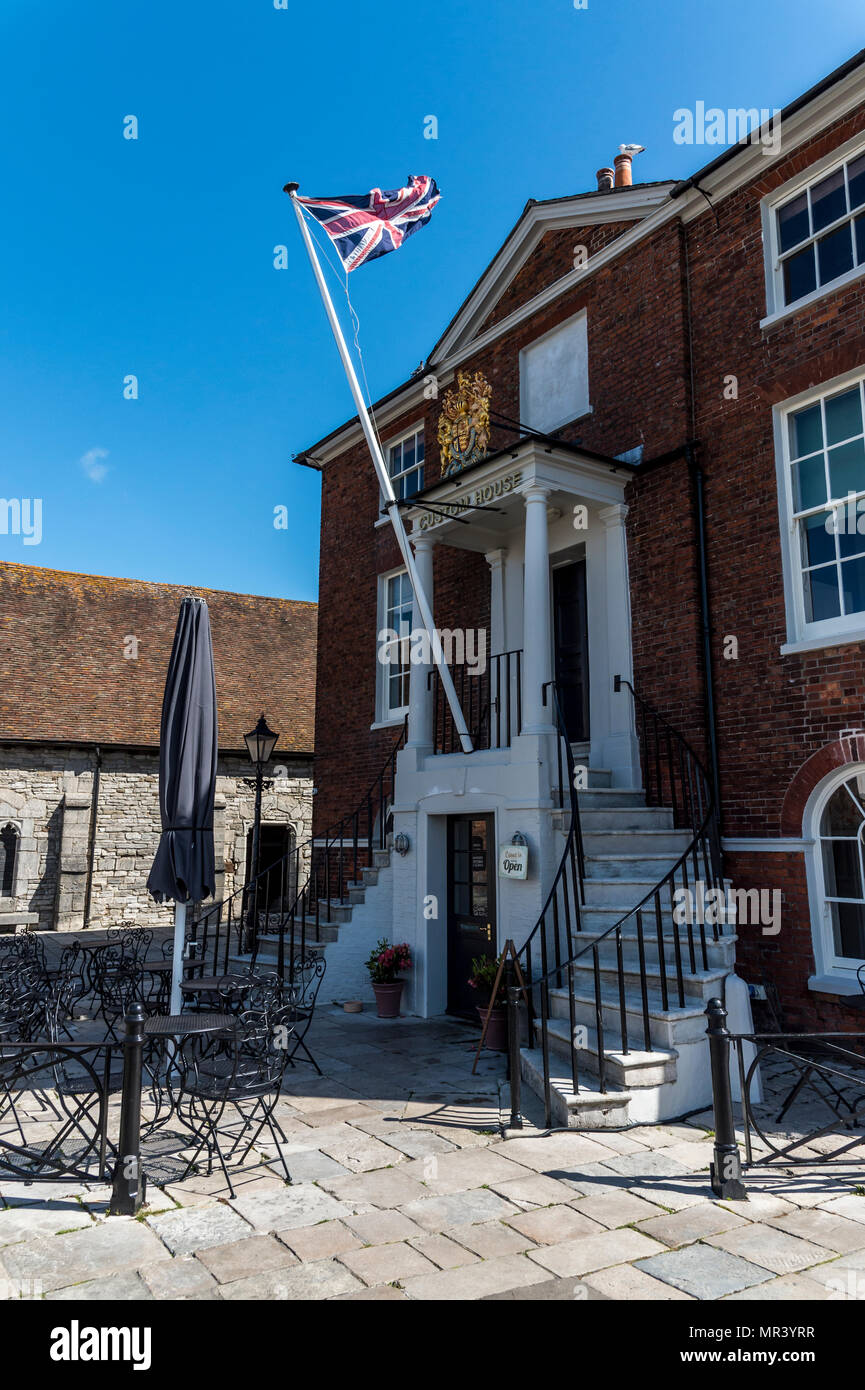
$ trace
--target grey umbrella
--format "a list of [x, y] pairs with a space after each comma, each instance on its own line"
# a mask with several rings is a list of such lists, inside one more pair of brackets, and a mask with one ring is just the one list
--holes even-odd
[[208, 610], [205, 600], [189, 597], [182, 600], [167, 676], [161, 717], [159, 784], [162, 833], [146, 887], [158, 902], [173, 900], [176, 904], [171, 1012], [180, 1012], [186, 904], [203, 900], [215, 892], [213, 820], [218, 741], [217, 709], [213, 654]]

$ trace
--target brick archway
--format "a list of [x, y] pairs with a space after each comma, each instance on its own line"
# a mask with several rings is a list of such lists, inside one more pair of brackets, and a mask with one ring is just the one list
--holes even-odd
[[822, 780], [835, 769], [844, 765], [865, 762], [865, 733], [858, 733], [837, 740], [821, 748], [803, 763], [794, 776], [786, 792], [781, 813], [781, 835], [797, 838], [802, 836], [804, 811], [810, 795]]

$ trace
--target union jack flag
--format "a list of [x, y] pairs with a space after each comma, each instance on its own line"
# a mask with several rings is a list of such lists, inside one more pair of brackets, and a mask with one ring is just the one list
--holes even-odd
[[429, 220], [433, 208], [441, 196], [434, 179], [428, 176], [409, 176], [409, 187], [385, 191], [375, 188], [367, 194], [332, 197], [297, 197], [298, 201], [321, 223], [336, 249], [346, 270], [350, 271], [367, 262], [399, 248], [406, 238]]

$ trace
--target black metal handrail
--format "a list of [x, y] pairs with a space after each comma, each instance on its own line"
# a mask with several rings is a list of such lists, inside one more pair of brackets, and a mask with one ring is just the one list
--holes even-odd
[[[559, 989], [567, 974], [570, 1033], [571, 1076], [574, 1093], [580, 1091], [576, 1035], [575, 964], [591, 952], [593, 1005], [599, 1090], [608, 1091], [605, 1039], [604, 1008], [610, 1004], [602, 989], [602, 972], [615, 974], [614, 987], [622, 1054], [630, 1053], [626, 979], [624, 952], [624, 929], [634, 921], [638, 953], [641, 1021], [645, 1051], [652, 1051], [644, 912], [651, 902], [663, 1012], [670, 1008], [671, 983], [667, 967], [663, 896], [669, 892], [675, 974], [673, 982], [679, 1007], [685, 1006], [685, 979], [709, 968], [705, 922], [699, 922], [699, 944], [694, 937], [694, 922], [688, 913], [685, 961], [675, 902], [676, 889], [688, 889], [699, 880], [713, 890], [723, 883], [716, 808], [710, 779], [687, 741], [639, 696], [629, 681], [616, 676], [613, 691], [627, 687], [640, 713], [639, 732], [647, 805], [663, 805], [666, 794], [672, 803], [674, 826], [691, 829], [691, 840], [673, 865], [639, 901], [592, 941], [574, 950], [568, 933], [568, 955], [560, 957], [558, 923], [555, 930], [556, 960], [551, 967], [545, 953], [547, 934], [544, 921], [568, 860], [568, 844], [542, 914], [522, 948], [530, 1000], [529, 1035], [540, 1022], [546, 1120], [550, 1124], [552, 1104], [549, 1053], [550, 990], [553, 980]], [[531, 943], [539, 932], [541, 947], [541, 974], [533, 975]], [[601, 946], [608, 941], [615, 943], [615, 964], [601, 960]], [[714, 941], [721, 937], [720, 923], [712, 923]], [[569, 758], [569, 773], [573, 787], [573, 758]], [[576, 916], [576, 932], [583, 930], [580, 915]]]
[[[197, 913], [188, 930], [192, 943], [186, 973], [229, 974], [232, 953], [249, 954], [254, 968], [262, 936], [278, 939], [277, 974], [284, 980], [287, 953], [291, 979], [298, 959], [304, 959], [309, 941], [321, 942], [321, 906], [343, 901], [350, 872], [355, 883], [363, 867], [372, 866], [374, 850], [386, 848], [389, 816], [388, 803], [393, 793], [397, 755], [407, 736], [407, 719], [384, 764], [357, 807], [322, 834], [315, 834], [235, 889], [233, 893]], [[271, 910], [274, 884], [278, 887], [276, 911]], [[262, 899], [266, 907], [256, 907]]]
[[[486, 750], [511, 747], [512, 738], [520, 733], [522, 722], [522, 648], [493, 655], [484, 671], [475, 674], [465, 663], [455, 668], [455, 685], [458, 701], [464, 713], [475, 750]], [[433, 690], [433, 754], [448, 754], [461, 751], [461, 744], [437, 668], [433, 667], [427, 675], [427, 686]]]

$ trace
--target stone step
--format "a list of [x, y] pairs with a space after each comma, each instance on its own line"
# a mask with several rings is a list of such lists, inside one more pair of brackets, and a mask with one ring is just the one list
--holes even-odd
[[[670, 1007], [664, 1011], [661, 995], [652, 990], [647, 993], [651, 1044], [653, 1048], [674, 1049], [678, 1044], [705, 1038], [706, 1026], [705, 1003], [700, 999], [686, 1000], [684, 1007], [670, 999]], [[584, 981], [576, 979], [574, 989], [575, 1021], [590, 1027], [596, 1026], [596, 1008], [593, 982], [587, 976]], [[602, 990], [600, 1002], [605, 1033], [609, 1032], [609, 1040], [605, 1039], [605, 1045], [621, 1046], [620, 1027], [620, 1008], [618, 990]], [[644, 1044], [642, 1001], [640, 993], [625, 992], [625, 1017], [629, 1039]], [[566, 1019], [570, 1018], [568, 990], [555, 988], [550, 990], [550, 1008], [552, 1016]]]
[[373, 863], [374, 867], [380, 869], [390, 867], [391, 851], [388, 847], [384, 849], [377, 849], [373, 850]]
[[673, 809], [650, 807], [639, 805], [613, 806], [596, 808], [585, 807], [580, 797], [580, 820], [584, 835], [605, 830], [622, 832], [632, 831], [673, 829]]
[[[682, 943], [682, 989], [687, 1002], [702, 1000], [704, 1005], [711, 998], [722, 993], [722, 982], [730, 972], [726, 964], [714, 965], [704, 970], [699, 943], [695, 940], [695, 955], [696, 971], [692, 973], [690, 954], [686, 941]], [[657, 958], [650, 960], [647, 954], [645, 971], [648, 995], [662, 1000], [662, 978], [666, 978], [669, 1002], [678, 1003], [678, 982], [675, 961], [667, 961], [663, 977]], [[610, 950], [605, 946], [599, 949], [599, 971], [602, 990], [612, 995], [618, 991], [618, 969], [614, 944]], [[641, 998], [641, 974], [638, 954], [623, 953], [623, 975], [627, 997]], [[581, 977], [590, 981], [594, 979], [593, 951], [589, 950], [574, 962], [575, 985], [579, 989]], [[583, 986], [587, 993], [594, 987], [590, 982]]]
[[585, 903], [586, 908], [605, 907], [619, 907], [622, 913], [634, 907], [639, 903], [657, 887], [661, 874], [629, 878], [608, 875], [604, 877], [596, 875], [587, 876], [584, 881]]
[[320, 898], [319, 903], [320, 920], [326, 919], [337, 924], [350, 922], [352, 913], [352, 903], [332, 899], [328, 901]]
[[[676, 1077], [676, 1062], [678, 1054], [675, 1050], [658, 1049], [647, 1052], [630, 1046], [628, 1053], [618, 1052], [605, 1035], [604, 1053], [607, 1083], [628, 1090], [656, 1086], [674, 1082]], [[577, 1049], [578, 1078], [582, 1085], [583, 1075], [588, 1085], [599, 1078], [599, 1052], [596, 1028], [585, 1028], [585, 1041]], [[567, 1073], [572, 1083], [571, 1062], [572, 1039], [568, 1020], [553, 1017], [548, 1020], [548, 1036], [551, 1050], [566, 1061]], [[542, 1034], [541, 1026], [538, 1021], [535, 1026], [535, 1042], [540, 1049]]]
[[[605, 938], [600, 948], [601, 959], [612, 959], [616, 956], [615, 933], [605, 934], [619, 919], [619, 909], [584, 911], [582, 915], [582, 929], [571, 936], [573, 951]], [[706, 928], [706, 953], [710, 969], [725, 967], [729, 973], [735, 962], [736, 935], [732, 934], [714, 939], [710, 928]], [[643, 946], [647, 964], [657, 964], [659, 958], [656, 921], [653, 913], [645, 913], [644, 918]], [[623, 927], [621, 933], [624, 960], [638, 965], [639, 960], [639, 939], [633, 917]], [[666, 921], [662, 916], [662, 942], [664, 958], [669, 963], [675, 962], [676, 954], [674, 925], [668, 915]], [[680, 948], [683, 962], [690, 962], [688, 927], [679, 925], [678, 929]], [[699, 962], [703, 959], [699, 927], [693, 927], [693, 935], [695, 956]], [[596, 921], [603, 911], [608, 921]]]
[[688, 850], [692, 837], [688, 831], [660, 828], [616, 830], [606, 828], [599, 830], [588, 828], [581, 820], [584, 852], [591, 856], [632, 856], [641, 854], [654, 856], [668, 852], [677, 859]]
[[640, 789], [589, 787], [578, 792], [578, 803], [581, 811], [586, 810], [619, 809], [645, 806], [645, 792]]
[[585, 854], [585, 873], [587, 878], [636, 880], [648, 878], [654, 883], [658, 883], [677, 864], [680, 854], [626, 853]]
[[[555, 1058], [551, 1056], [551, 1075], [550, 1080], [552, 1119], [555, 1127], [592, 1130], [607, 1128], [620, 1128], [629, 1125], [628, 1105], [631, 1098], [629, 1091], [611, 1089], [604, 1094], [581, 1086], [578, 1093], [574, 1093], [569, 1067], [557, 1066]], [[520, 1055], [521, 1077], [536, 1094], [542, 1097], [544, 1093], [543, 1055], [539, 1048], [522, 1048]]]

